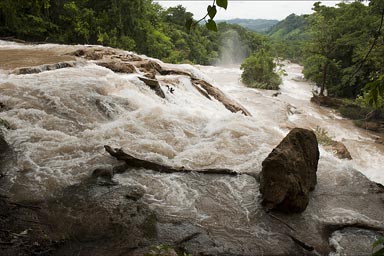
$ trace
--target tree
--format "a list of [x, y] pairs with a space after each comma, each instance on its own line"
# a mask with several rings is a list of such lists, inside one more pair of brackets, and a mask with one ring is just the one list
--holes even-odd
[[323, 96], [327, 84], [329, 83], [328, 74], [330, 66], [334, 64], [332, 58], [334, 53], [337, 48], [335, 43], [337, 36], [337, 30], [338, 30], [333, 21], [335, 17], [333, 14], [334, 8], [331, 8], [323, 6], [322, 7], [318, 1], [314, 6], [315, 13], [309, 17], [310, 31], [310, 40], [307, 46], [307, 50], [310, 56], [306, 60], [304, 68], [304, 75], [308, 78], [313, 80], [320, 88], [319, 96]]
[[259, 88], [264, 89], [272, 89], [274, 90], [279, 89], [279, 84], [281, 84], [281, 79], [279, 75], [274, 72], [276, 65], [272, 56], [267, 47], [256, 52], [246, 59], [242, 65], [241, 64], [241, 69], [244, 70], [242, 74], [242, 81], [247, 85], [251, 87]]
[[380, 66], [378, 62], [375, 65], [374, 60], [381, 62], [382, 59], [377, 52], [378, 48], [375, 48], [372, 55], [363, 63], [362, 61], [367, 50], [371, 45], [377, 26], [378, 16], [371, 13], [369, 7], [359, 2], [348, 3], [339, 3], [336, 7], [329, 7], [323, 6], [317, 3], [314, 6], [315, 13], [308, 17], [310, 38], [306, 46], [306, 56], [304, 60], [304, 75], [308, 78], [313, 80], [320, 88], [319, 95], [323, 95], [326, 88], [330, 94], [336, 96], [348, 97], [355, 98], [360, 94], [364, 84], [368, 83], [370, 76], [377, 71]]

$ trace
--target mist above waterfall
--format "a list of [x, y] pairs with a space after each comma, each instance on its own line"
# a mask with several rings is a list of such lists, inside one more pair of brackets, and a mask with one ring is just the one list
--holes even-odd
[[214, 65], [221, 66], [239, 66], [247, 56], [250, 52], [250, 50], [242, 41], [237, 31], [235, 30], [229, 30], [222, 34], [221, 41], [220, 46], [221, 44], [220, 51], [219, 60]]

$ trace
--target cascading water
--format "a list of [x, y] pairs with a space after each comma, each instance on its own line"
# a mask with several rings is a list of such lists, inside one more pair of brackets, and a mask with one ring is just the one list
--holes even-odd
[[[358, 169], [371, 179], [384, 185], [384, 176], [379, 168], [384, 164], [383, 147], [375, 144], [372, 136], [340, 117], [332, 110], [321, 108], [310, 103], [311, 87], [307, 82], [296, 82], [291, 79], [302, 74], [300, 66], [293, 64], [286, 64], [285, 68], [288, 74], [277, 97], [271, 96], [274, 92], [246, 88], [239, 82], [241, 71], [236, 68], [178, 66], [200, 78], [207, 80], [251, 111], [252, 117], [230, 112], [218, 101], [203, 97], [194, 87], [190, 78], [184, 75], [157, 76], [166, 98], [160, 98], [137, 77], [141, 74], [118, 74], [91, 61], [77, 60], [74, 66], [32, 74], [16, 75], [11, 72], [19, 63], [11, 65], [9, 57], [6, 63], [0, 63], [0, 100], [9, 109], [0, 113], [0, 118], [7, 121], [11, 129], [5, 131], [5, 137], [17, 153], [16, 163], [7, 173], [11, 184], [9, 188], [15, 198], [42, 197], [68, 185], [79, 182], [97, 168], [110, 168], [119, 163], [104, 151], [104, 145], [123, 148], [127, 152], [138, 157], [167, 165], [192, 169], [211, 168], [228, 168], [243, 173], [260, 173], [262, 161], [287, 133], [291, 127], [298, 126], [313, 129], [317, 126], [327, 129], [337, 140], [342, 140], [351, 152], [353, 160], [342, 160], [320, 147], [321, 155], [318, 171], [319, 181], [308, 208], [299, 219], [292, 218], [293, 227], [308, 229], [308, 222], [315, 233], [307, 235], [309, 242], [319, 240], [320, 231], [319, 224], [356, 223], [382, 228], [383, 215], [372, 210], [371, 206], [364, 206], [365, 198], [359, 198], [350, 206], [351, 195], [363, 191], [366, 182], [355, 181], [361, 175], [352, 169]], [[206, 229], [217, 243], [224, 241], [221, 250], [248, 255], [263, 254], [273, 248], [278, 253], [290, 253], [290, 245], [282, 246], [280, 241], [287, 240], [286, 235], [276, 231], [260, 205], [258, 182], [250, 175], [230, 176], [195, 174], [159, 174], [148, 170], [136, 169], [129, 172], [115, 175], [113, 179], [122, 185], [138, 185], [145, 189], [144, 202], [159, 215], [160, 220], [186, 220]], [[8, 50], [20, 57], [24, 53], [33, 55], [32, 51], [64, 53], [74, 51], [77, 47], [52, 45], [27, 46], [0, 41], [0, 54], [6, 54]], [[35, 60], [34, 65], [46, 63], [48, 58], [41, 60], [28, 56]], [[335, 193], [344, 198], [334, 201]], [[173, 88], [173, 92], [167, 89], [167, 85]], [[61, 54], [60, 61], [66, 60]]]

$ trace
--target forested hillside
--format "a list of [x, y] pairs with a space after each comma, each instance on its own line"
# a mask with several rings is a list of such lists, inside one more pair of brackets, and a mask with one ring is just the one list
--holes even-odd
[[376, 130], [384, 119], [383, 102], [382, 98], [384, 91], [384, 35], [383, 31], [384, 15], [384, 1], [372, 0], [367, 5], [358, 1], [350, 3], [340, 3], [334, 7], [329, 7], [316, 3], [313, 8], [314, 14], [302, 16], [291, 15], [274, 26], [268, 35], [272, 38], [278, 56], [300, 62], [304, 67], [304, 74], [306, 78], [311, 80], [317, 85], [319, 96], [326, 95], [344, 99], [339, 101], [330, 104], [339, 109], [343, 115], [356, 120], [361, 127], [368, 127], [367, 121], [374, 120], [377, 124], [369, 126]]
[[382, 28], [383, 10], [382, 1], [370, 1], [369, 6], [357, 1], [352, 3], [340, 3], [335, 7], [329, 7], [316, 3], [313, 8], [315, 12], [311, 15], [297, 16], [293, 14], [289, 16], [284, 20], [275, 25], [269, 33], [274, 42], [279, 56], [302, 62], [304, 66], [304, 73], [306, 77], [314, 81], [322, 90], [320, 94], [326, 89], [330, 95], [354, 98], [360, 95], [365, 84], [383, 74], [384, 58], [383, 32]]
[[[218, 33], [208, 30], [203, 26], [197, 25], [189, 32], [185, 27], [186, 20], [191, 18], [192, 14], [181, 6], [165, 9], [151, 0], [116, 0], [112, 1], [100, 0], [60, 0], [56, 1], [46, 0], [38, 0], [34, 1], [24, 0], [17, 1], [11, 0], [2, 0], [0, 4], [0, 36], [5, 37], [9, 36], [24, 40], [78, 44], [100, 44], [138, 52], [152, 57], [161, 59], [167, 62], [180, 63], [187, 62], [199, 64], [213, 64], [220, 61], [220, 56], [225, 52], [225, 61], [234, 61], [239, 63], [252, 52], [257, 50], [267, 39], [237, 25], [220, 24]], [[229, 47], [236, 45], [233, 49]]]
[[277, 50], [277, 55], [283, 58], [292, 60], [297, 62], [301, 62], [303, 55], [304, 43], [308, 38], [308, 34], [306, 33], [308, 28], [308, 23], [307, 19], [308, 15], [303, 15], [299, 16], [294, 14], [291, 14], [283, 20], [278, 23], [269, 30], [268, 35], [272, 40], [275, 46], [276, 52]]
[[[352, 98], [363, 96], [372, 103], [382, 103], [381, 99], [375, 96], [382, 94], [384, 65], [383, 22], [384, 4], [383, 0], [371, 0], [368, 5], [360, 2], [341, 3], [334, 7], [329, 7], [316, 3], [314, 7], [314, 14], [301, 16], [293, 14], [275, 25], [269, 33], [269, 38], [233, 24], [218, 23], [218, 33], [208, 30], [205, 26], [197, 24], [190, 31], [185, 28], [186, 21], [194, 16], [181, 6], [165, 9], [151, 0], [115, 0], [111, 1], [101, 0], [31, 0], [2, 0], [0, 4], [0, 36], [34, 41], [76, 44], [100, 44], [138, 52], [167, 62], [178, 63], [212, 64], [223, 63], [240, 63], [246, 58], [252, 55], [253, 61], [249, 61], [243, 67], [250, 67], [257, 63], [261, 66], [254, 69], [247, 74], [258, 71], [273, 72], [274, 66], [270, 59], [280, 57], [303, 63], [305, 77], [314, 81], [320, 88], [320, 95], [327, 91], [329, 95]], [[361, 90], [367, 83], [370, 91], [365, 93]], [[260, 83], [270, 83], [268, 80]]]
[[244, 19], [236, 18], [238, 19], [222, 20], [218, 20], [217, 23], [224, 22], [231, 24], [236, 24], [258, 33], [265, 33], [271, 30], [272, 27], [280, 21], [276, 20], [258, 19]]

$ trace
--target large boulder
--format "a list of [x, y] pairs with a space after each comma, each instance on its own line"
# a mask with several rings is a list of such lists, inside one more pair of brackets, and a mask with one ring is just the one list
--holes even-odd
[[313, 131], [300, 128], [294, 128], [269, 155], [262, 163], [262, 170], [260, 176], [260, 191], [262, 195], [262, 203], [268, 209], [275, 209], [287, 212], [301, 212], [305, 210], [309, 201], [309, 192], [314, 190], [317, 180], [316, 174], [319, 157], [318, 143], [315, 135]]

